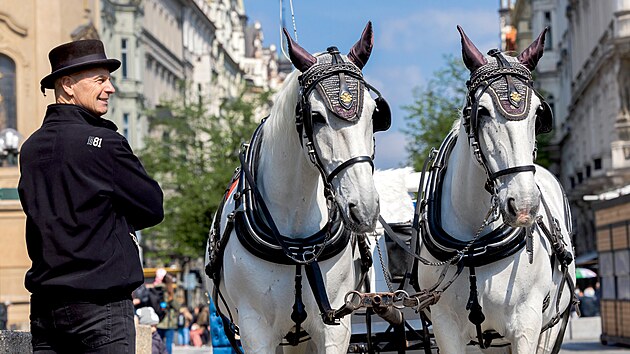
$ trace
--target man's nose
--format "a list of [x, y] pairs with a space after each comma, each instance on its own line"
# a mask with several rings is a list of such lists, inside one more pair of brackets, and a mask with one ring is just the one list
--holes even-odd
[[105, 90], [107, 93], [112, 94], [116, 92], [116, 90], [111, 80], [108, 80], [106, 85]]

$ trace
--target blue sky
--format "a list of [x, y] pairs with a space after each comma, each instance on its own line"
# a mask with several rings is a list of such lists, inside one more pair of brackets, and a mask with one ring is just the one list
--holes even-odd
[[[483, 53], [500, 46], [498, 0], [457, 1], [453, 0], [397, 0], [393, 1], [375, 0], [320, 0], [314, 1], [294, 0], [293, 4], [299, 44], [312, 53], [324, 51], [328, 46], [335, 45], [345, 54], [359, 38], [367, 22], [372, 21], [375, 35], [374, 46], [371, 57], [363, 71], [366, 79], [382, 93], [392, 108], [393, 127], [387, 132], [376, 133], [376, 168], [383, 169], [404, 166], [406, 161], [405, 136], [400, 130], [405, 124], [406, 112], [401, 107], [413, 103], [413, 89], [430, 79], [433, 72], [443, 67], [445, 54], [453, 54], [461, 58], [460, 38], [455, 25], [461, 25], [471, 39]], [[258, 21], [262, 24], [265, 47], [273, 43], [279, 48], [280, 36], [280, 1], [258, 0], [244, 0], [245, 11], [250, 23]], [[293, 35], [288, 0], [284, 0], [286, 22], [289, 32]]]

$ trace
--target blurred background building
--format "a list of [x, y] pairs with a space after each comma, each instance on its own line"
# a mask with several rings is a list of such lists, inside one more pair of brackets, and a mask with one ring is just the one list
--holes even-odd
[[571, 204], [575, 225], [575, 245], [579, 261], [588, 262], [596, 257], [596, 234], [592, 204], [600, 200], [613, 198], [630, 193], [630, 0], [500, 0], [500, 13], [505, 17], [503, 33], [511, 33], [515, 29], [515, 36], [502, 38], [503, 48], [523, 51], [545, 27], [549, 28], [545, 44], [545, 52], [536, 69], [535, 84], [547, 99], [554, 111], [554, 129], [547, 148], [552, 156], [551, 170], [556, 174], [565, 188]]

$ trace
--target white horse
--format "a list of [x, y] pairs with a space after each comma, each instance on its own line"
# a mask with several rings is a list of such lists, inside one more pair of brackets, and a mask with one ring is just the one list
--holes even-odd
[[[350, 337], [350, 315], [337, 320], [337, 325], [325, 325], [321, 315], [321, 302], [313, 296], [311, 279], [298, 279], [313, 260], [320, 266], [323, 291], [333, 309], [342, 307], [346, 293], [356, 288], [358, 275], [353, 266], [355, 235], [374, 231], [379, 213], [379, 199], [374, 186], [373, 175], [374, 131], [385, 130], [389, 127], [388, 109], [380, 96], [374, 100], [368, 92], [372, 87], [364, 81], [361, 72], [371, 53], [373, 42], [372, 25], [368, 23], [360, 38], [347, 55], [341, 55], [333, 46], [324, 54], [313, 56], [294, 42], [285, 30], [291, 61], [298, 70], [290, 74], [277, 94], [269, 117], [260, 127], [248, 148], [248, 159], [241, 168], [252, 174], [252, 180], [242, 173], [233, 192], [227, 193], [219, 228], [212, 231], [209, 243], [212, 269], [219, 275], [221, 298], [213, 298], [218, 308], [239, 327], [244, 353], [274, 353], [287, 334], [295, 330], [294, 306], [302, 301], [307, 315], [299, 320], [299, 327], [309, 333], [314, 353], [346, 353]], [[240, 218], [240, 229], [253, 234], [266, 229], [276, 244], [258, 235], [259, 241], [248, 241], [238, 235]], [[219, 238], [228, 239], [223, 251], [222, 262], [216, 262], [216, 250], [222, 246]], [[318, 235], [320, 241], [313, 245], [308, 243]], [[305, 288], [299, 302], [295, 294]], [[330, 247], [339, 249], [327, 256]], [[215, 290], [209, 281], [209, 295]], [[256, 217], [263, 221], [254, 226]], [[306, 250], [300, 249], [303, 241]], [[320, 274], [316, 269], [314, 279]], [[297, 310], [298, 317], [304, 313]]]
[[[537, 133], [550, 131], [552, 123], [549, 107], [531, 86], [531, 74], [543, 52], [545, 31], [518, 57], [505, 56], [498, 51], [491, 51], [484, 57], [459, 27], [462, 43], [463, 60], [471, 74], [468, 102], [462, 118], [445, 141], [433, 163], [432, 171], [426, 175], [421, 223], [423, 240], [420, 255], [434, 262], [445, 261], [443, 266], [420, 266], [419, 283], [423, 290], [436, 284], [443, 267], [458, 257], [455, 249], [464, 250], [464, 255], [475, 254], [477, 266], [465, 268], [430, 311], [435, 337], [441, 353], [464, 354], [466, 345], [471, 342], [489, 344], [488, 336], [493, 330], [504, 339], [492, 340], [493, 344], [510, 344], [511, 348], [488, 347], [484, 352], [509, 352], [523, 354], [557, 352], [564, 332], [559, 324], [540, 332], [568, 312], [573, 290], [565, 283], [575, 283], [574, 263], [570, 263], [563, 276], [560, 259], [570, 262], [571, 242], [571, 223], [564, 193], [558, 181], [548, 170], [534, 164]], [[456, 273], [456, 267], [451, 265], [445, 281]], [[492, 230], [503, 239], [488, 240]], [[545, 236], [544, 227], [552, 231], [552, 237]], [[479, 325], [478, 330], [469, 318], [469, 313]], [[531, 238], [521, 232], [531, 231]], [[476, 280], [469, 275], [475, 270]], [[450, 242], [441, 242], [450, 237]]]

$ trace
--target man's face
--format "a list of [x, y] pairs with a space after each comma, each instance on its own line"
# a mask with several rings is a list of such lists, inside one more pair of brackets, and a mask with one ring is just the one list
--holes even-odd
[[116, 91], [110, 79], [110, 73], [108, 69], [104, 68], [92, 68], [70, 75], [74, 82], [72, 85], [73, 94], [70, 102], [89, 110], [97, 116], [101, 116], [108, 112], [108, 98]]

